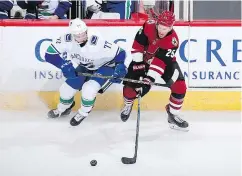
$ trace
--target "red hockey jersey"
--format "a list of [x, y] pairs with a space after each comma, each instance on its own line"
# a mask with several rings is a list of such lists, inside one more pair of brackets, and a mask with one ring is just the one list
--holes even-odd
[[132, 48], [132, 53], [134, 53], [139, 52], [144, 54], [143, 57], [144, 61], [149, 64], [149, 69], [147, 75], [156, 78], [156, 76], [161, 76], [165, 71], [167, 65], [172, 64], [172, 62], [176, 61], [175, 53], [179, 46], [179, 40], [177, 35], [174, 29], [173, 29], [163, 38], [159, 38], [158, 36], [158, 32], [156, 28], [156, 24], [154, 20], [147, 20], [144, 24], [142, 28], [137, 32]]

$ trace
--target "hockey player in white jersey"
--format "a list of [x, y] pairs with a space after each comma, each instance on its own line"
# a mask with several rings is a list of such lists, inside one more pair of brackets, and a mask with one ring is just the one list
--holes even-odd
[[[60, 101], [56, 109], [49, 111], [48, 116], [51, 118], [55, 118], [64, 115], [69, 115], [75, 104], [74, 99], [76, 92], [80, 90], [82, 91], [81, 106], [76, 115], [71, 119], [70, 124], [73, 126], [79, 125], [82, 120], [86, 118], [93, 107], [95, 102], [96, 96], [101, 90], [105, 91], [112, 83], [119, 83], [122, 81], [117, 78], [122, 78], [126, 75], [128, 66], [126, 62], [127, 60], [127, 53], [115, 44], [102, 39], [101, 37], [90, 33], [85, 23], [82, 20], [78, 19], [71, 20], [69, 24], [69, 32], [61, 36], [52, 42], [52, 43], [48, 48], [45, 55], [46, 61], [54, 65], [58, 68], [62, 70], [63, 74], [67, 79], [62, 85], [59, 90], [60, 94]], [[97, 74], [105, 76], [112, 76], [115, 78], [110, 80], [98, 78], [81, 76], [76, 75], [78, 72], [85, 73]], [[66, 51], [70, 57], [70, 59], [65, 60], [60, 56]]]

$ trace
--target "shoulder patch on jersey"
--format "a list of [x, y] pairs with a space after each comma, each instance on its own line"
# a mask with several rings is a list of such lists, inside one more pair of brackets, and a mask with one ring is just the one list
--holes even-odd
[[176, 38], [174, 36], [172, 39], [172, 43], [176, 48], [178, 46], [178, 42]]
[[92, 45], [96, 45], [98, 40], [98, 37], [94, 35], [92, 36], [91, 37], [91, 43]]
[[70, 34], [66, 34], [65, 37], [65, 41], [67, 42], [71, 42], [72, 40], [72, 35]]

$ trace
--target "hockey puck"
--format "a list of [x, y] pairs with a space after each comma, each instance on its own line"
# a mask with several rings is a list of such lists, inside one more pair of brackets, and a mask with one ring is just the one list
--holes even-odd
[[97, 161], [95, 160], [93, 160], [90, 162], [91, 166], [96, 166], [97, 165]]

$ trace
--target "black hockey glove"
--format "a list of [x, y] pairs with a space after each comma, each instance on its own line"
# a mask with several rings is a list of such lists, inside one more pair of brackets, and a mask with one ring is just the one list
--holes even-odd
[[[131, 79], [140, 80], [141, 77], [145, 77], [146, 73], [146, 67], [147, 67], [145, 63], [143, 62], [136, 62], [132, 61], [129, 66], [128, 71], [128, 72], [125, 77], [126, 78]], [[134, 88], [138, 88], [142, 86], [142, 84], [132, 83], [124, 81], [123, 84], [126, 85], [127, 85]]]
[[146, 64], [142, 61], [143, 62], [136, 62], [132, 61], [129, 66], [129, 70], [127, 70], [135, 74], [136, 75], [144, 76], [146, 68]]
[[[142, 87], [139, 89], [137, 89], [140, 93], [142, 97], [147, 94], [150, 90], [151, 89], [151, 85], [147, 84], [142, 84]], [[155, 79], [149, 76], [145, 76], [143, 80], [143, 81], [148, 83], [155, 82]]]

